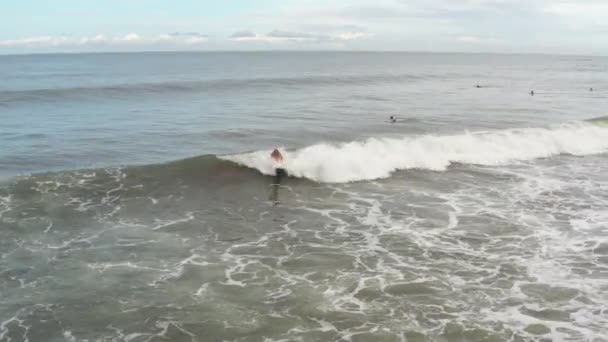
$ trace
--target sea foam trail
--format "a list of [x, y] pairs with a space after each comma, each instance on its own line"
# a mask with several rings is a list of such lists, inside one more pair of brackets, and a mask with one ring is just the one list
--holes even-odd
[[[484, 131], [452, 135], [431, 135], [409, 136], [401, 138], [370, 138], [363, 141], [338, 144], [317, 144], [293, 151], [284, 151], [285, 159], [285, 167], [291, 176], [303, 177], [320, 182], [338, 183], [385, 178], [396, 170], [415, 169], [425, 169], [443, 172], [453, 162], [469, 164], [492, 165], [504, 165], [512, 162], [553, 156], [561, 154], [584, 155], [603, 153], [608, 151], [608, 127], [585, 122], [581, 123], [564, 124], [549, 128], [530, 128]], [[251, 153], [227, 156], [221, 158], [255, 169], [267, 175], [274, 174], [268, 151], [259, 151]]]

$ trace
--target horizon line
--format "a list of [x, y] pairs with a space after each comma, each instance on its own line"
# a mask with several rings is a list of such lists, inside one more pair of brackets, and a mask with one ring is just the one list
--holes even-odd
[[435, 54], [490, 55], [513, 55], [536, 56], [553, 56], [576, 57], [598, 57], [603, 58], [608, 57], [608, 55], [600, 55], [565, 53], [552, 53], [530, 52], [481, 52], [449, 51], [435, 51], [413, 50], [367, 50], [363, 49], [351, 50], [309, 50], [287, 49], [271, 49], [249, 50], [225, 50], [220, 49], [216, 50], [152, 50], [130, 51], [67, 51], [45, 52], [17, 53], [4, 53], [0, 52], [0, 57], [21, 56], [52, 55], [83, 55], [106, 54], [134, 54], [157, 53], [275, 53], [279, 52], [284, 53], [399, 53], [422, 54]]

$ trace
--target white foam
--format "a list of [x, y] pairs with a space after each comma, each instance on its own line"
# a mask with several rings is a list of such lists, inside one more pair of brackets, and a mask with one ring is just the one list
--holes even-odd
[[10, 211], [11, 209], [10, 204], [12, 199], [12, 195], [7, 195], [9, 196], [0, 196], [0, 219], [4, 213]]
[[67, 330], [65, 330], [64, 332], [63, 330], [63, 335], [66, 340], [71, 342], [75, 342], [76, 340], [77, 339], [73, 336], [71, 331]]
[[[444, 136], [434, 135], [408, 136], [401, 138], [371, 138], [366, 140], [334, 145], [321, 143], [293, 151], [282, 151], [285, 156], [285, 167], [290, 175], [322, 182], [338, 183], [385, 178], [396, 170], [415, 169], [425, 169], [437, 171], [443, 171], [452, 163], [491, 165], [501, 165], [513, 162], [553, 156], [561, 154], [584, 155], [603, 153], [608, 151], [608, 128], [588, 123], [571, 123], [548, 128], [531, 128], [485, 131]], [[268, 151], [260, 151], [251, 153], [227, 156], [221, 158], [255, 169], [267, 175], [273, 175], [274, 171]]]

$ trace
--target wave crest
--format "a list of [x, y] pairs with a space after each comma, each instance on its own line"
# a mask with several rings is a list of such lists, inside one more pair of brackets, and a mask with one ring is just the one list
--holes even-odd
[[[531, 128], [485, 131], [444, 136], [436, 135], [408, 136], [400, 138], [371, 138], [363, 141], [338, 144], [317, 144], [293, 151], [283, 151], [286, 158], [285, 167], [291, 176], [307, 178], [319, 182], [340, 183], [385, 178], [395, 171], [409, 169], [424, 169], [443, 172], [452, 163], [491, 165], [501, 165], [513, 162], [553, 156], [561, 154], [584, 155], [603, 153], [608, 151], [608, 128], [590, 123], [571, 123], [548, 128]], [[266, 175], [275, 174], [267, 151], [256, 152], [222, 157], [222, 158], [257, 170]]]

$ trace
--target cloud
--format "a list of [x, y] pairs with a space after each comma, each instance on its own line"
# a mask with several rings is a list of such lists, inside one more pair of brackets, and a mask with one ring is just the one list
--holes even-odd
[[[608, 3], [604, 2], [590, 0], [583, 2], [565, 1], [548, 4], [544, 9], [546, 15], [555, 18], [560, 22], [562, 27], [572, 32], [585, 32], [589, 34], [593, 34], [597, 32], [608, 32], [608, 26]], [[608, 40], [606, 36], [604, 41]]]
[[197, 32], [174, 32], [169, 34], [170, 40], [177, 41], [191, 45], [194, 45], [207, 42], [208, 40], [208, 36]]
[[318, 35], [305, 33], [285, 31], [277, 30], [273, 30], [267, 34], [267, 37], [290, 40], [315, 40], [323, 38], [322, 36]]
[[256, 34], [250, 31], [237, 31], [230, 36], [230, 38], [234, 39], [245, 38], [249, 38], [256, 37]]
[[[320, 32], [324, 36], [333, 36], [336, 41], [359, 40], [371, 36], [366, 32], [373, 32], [373, 38], [350, 45], [371, 50], [416, 50], [425, 51], [546, 52], [593, 54], [599, 51], [608, 51], [608, 0], [427, 0], [338, 0], [334, 1], [308, 0], [305, 4], [289, 2], [276, 11], [260, 13], [250, 19], [260, 28], [287, 27], [296, 32]], [[361, 29], [337, 29], [340, 27], [356, 27]]]
[[63, 37], [40, 36], [38, 37], [30, 37], [19, 39], [0, 40], [0, 46], [6, 47], [23, 46], [36, 46], [40, 45], [53, 46], [59, 46], [65, 44], [71, 40], [69, 38]]
[[106, 36], [101, 34], [91, 37], [69, 37], [65, 36], [55, 37], [49, 36], [29, 37], [18, 39], [0, 40], [0, 47], [17, 48], [46, 48], [50, 47], [57, 48], [107, 47], [144, 46], [148, 46], [152, 47], [161, 45], [168, 46], [195, 45], [205, 43], [208, 39], [206, 35], [194, 32], [187, 32], [183, 33], [176, 32], [172, 33], [155, 36], [142, 36], [135, 33], [131, 33], [121, 36]]
[[345, 32], [332, 36], [333, 41], [334, 40], [339, 40], [346, 41], [364, 39], [371, 37], [372, 35], [368, 33], [360, 32]]
[[360, 32], [341, 32], [329, 34], [325, 34], [307, 33], [291, 31], [273, 30], [262, 36], [250, 31], [239, 31], [231, 35], [229, 39], [234, 41], [253, 42], [269, 42], [273, 43], [290, 42], [307, 42], [318, 43], [325, 42], [348, 41], [363, 39], [371, 37], [371, 34]]
[[206, 38], [209, 36], [196, 32], [174, 32], [169, 34], [169, 35], [175, 37], [195, 37]]
[[488, 37], [473, 35], [461, 35], [463, 36], [458, 36], [456, 37], [456, 41], [460, 43], [475, 45], [479, 44], [483, 44], [488, 45], [497, 44], [501, 43], [501, 40], [492, 37]]
[[608, 3], [603, 2], [599, 2], [589, 1], [585, 3], [581, 2], [568, 1], [566, 2], [557, 2], [548, 4], [545, 8], [547, 12], [555, 14], [562, 16], [593, 17], [604, 17], [608, 16]]
[[[0, 52], [69, 51], [103, 51], [169, 49], [175, 50], [201, 48], [213, 50], [282, 48], [287, 49], [339, 49], [502, 52], [547, 52], [593, 54], [608, 54], [608, 0], [364, 0], [306, 0], [274, 2], [270, 4], [250, 6], [221, 16], [210, 15], [208, 20], [186, 16], [170, 22], [152, 21], [144, 16], [121, 25], [137, 32], [125, 35], [76, 37], [80, 28], [69, 24], [70, 17], [56, 31], [73, 30], [76, 34], [68, 36], [52, 36], [43, 31], [39, 36], [16, 39], [3, 35], [0, 41]], [[142, 35], [139, 27], [149, 28], [152, 22], [170, 33], [152, 36]], [[230, 27], [242, 27], [244, 22], [250, 30], [233, 32]], [[194, 31], [199, 29], [215, 33], [213, 39], [208, 36]], [[191, 27], [183, 31], [171, 32], [173, 27]], [[90, 32], [91, 27], [86, 22], [82, 32]]]

